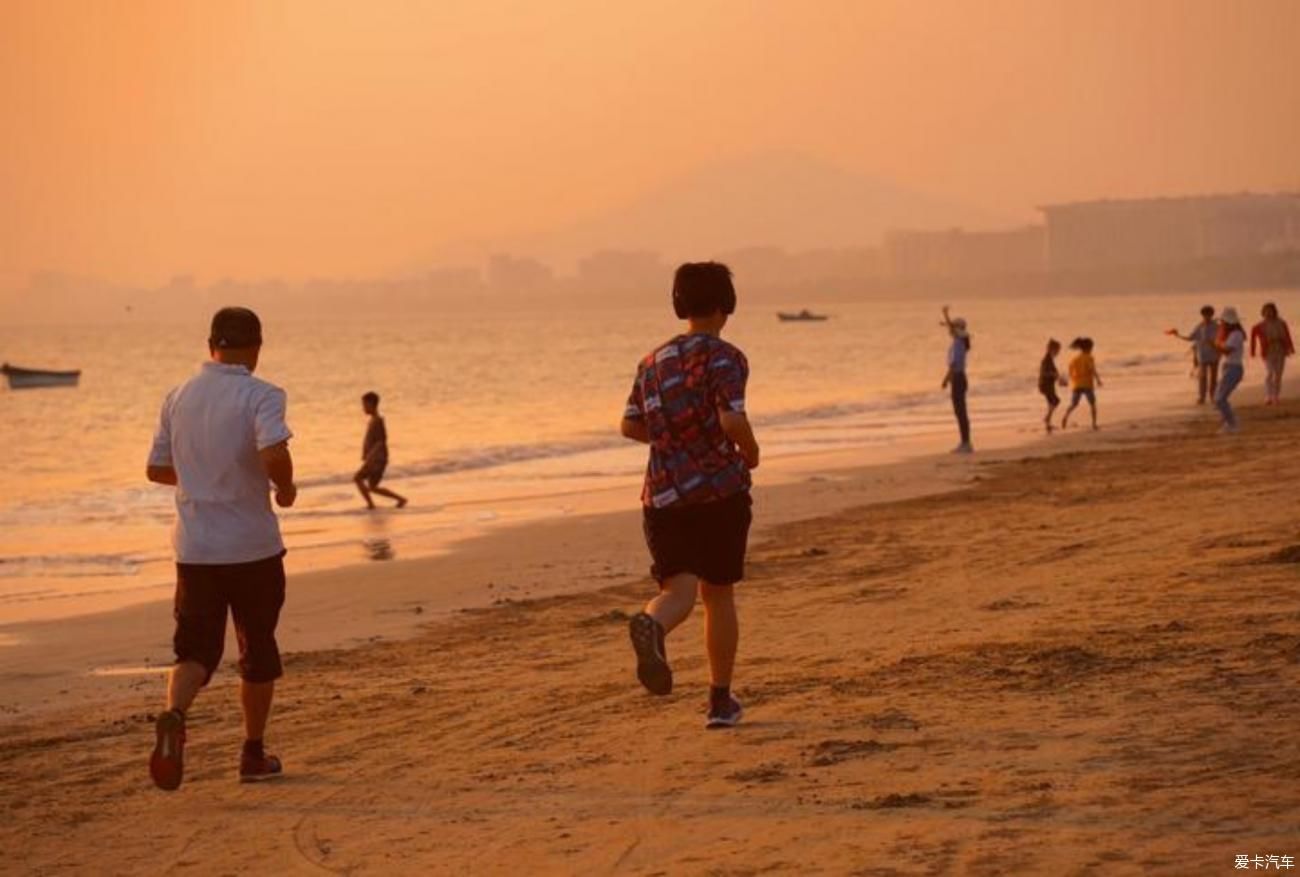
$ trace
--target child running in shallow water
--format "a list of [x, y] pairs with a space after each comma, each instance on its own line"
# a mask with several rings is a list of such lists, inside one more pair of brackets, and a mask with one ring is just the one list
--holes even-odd
[[409, 500], [395, 492], [379, 486], [388, 463], [387, 433], [385, 423], [378, 410], [380, 399], [377, 393], [372, 391], [362, 395], [363, 410], [369, 419], [363, 443], [363, 465], [354, 476], [354, 480], [367, 506], [371, 511], [375, 508], [372, 495], [378, 495], [395, 500], [397, 508], [404, 508]]
[[1055, 357], [1060, 354], [1061, 347], [1060, 342], [1054, 339], [1050, 339], [1047, 346], [1046, 353], [1040, 365], [1039, 384], [1039, 391], [1045, 397], [1047, 404], [1047, 410], [1044, 420], [1047, 432], [1053, 432], [1052, 417], [1061, 401], [1056, 391], [1057, 384], [1065, 386], [1065, 380], [1061, 376], [1055, 362]]
[[1094, 344], [1091, 338], [1081, 337], [1074, 340], [1069, 347], [1080, 351], [1069, 364], [1069, 374], [1072, 391], [1072, 401], [1062, 420], [1062, 429], [1067, 428], [1069, 416], [1078, 406], [1081, 398], [1087, 398], [1090, 407], [1092, 426], [1094, 430], [1098, 429], [1095, 389], [1103, 386], [1092, 355]]

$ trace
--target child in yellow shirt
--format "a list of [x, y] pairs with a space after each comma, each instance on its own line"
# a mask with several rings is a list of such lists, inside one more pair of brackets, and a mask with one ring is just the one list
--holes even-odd
[[1092, 354], [1094, 344], [1091, 338], [1082, 337], [1074, 339], [1069, 348], [1081, 351], [1069, 363], [1069, 373], [1072, 390], [1072, 402], [1062, 418], [1062, 429], [1067, 427], [1070, 414], [1078, 407], [1081, 398], [1087, 398], [1090, 407], [1093, 430], [1098, 429], [1096, 400], [1094, 388], [1099, 388], [1103, 385]]

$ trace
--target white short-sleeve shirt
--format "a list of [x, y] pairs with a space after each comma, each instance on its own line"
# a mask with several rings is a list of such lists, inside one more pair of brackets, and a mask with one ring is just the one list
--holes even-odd
[[1243, 366], [1245, 337], [1242, 331], [1233, 330], [1224, 341], [1223, 345], [1226, 350], [1225, 357], [1225, 365]]
[[171, 391], [164, 401], [148, 464], [175, 468], [178, 479], [175, 495], [177, 515], [173, 536], [176, 561], [189, 564], [235, 564], [261, 560], [283, 553], [284, 547], [270, 497], [271, 487], [258, 451], [289, 439], [292, 434], [285, 423], [286, 395], [283, 390], [252, 375], [245, 366], [206, 362], [195, 376]]

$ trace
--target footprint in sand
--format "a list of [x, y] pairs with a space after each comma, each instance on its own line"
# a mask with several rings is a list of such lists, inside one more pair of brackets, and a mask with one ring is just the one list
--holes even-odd
[[784, 766], [778, 763], [769, 763], [746, 769], [739, 770], [728, 775], [727, 779], [741, 783], [766, 783], [775, 782], [786, 778], [786, 771]]
[[871, 716], [869, 721], [872, 728], [879, 731], [888, 730], [902, 730], [915, 731], [920, 729], [920, 723], [911, 717], [900, 711], [894, 710], [889, 711]]
[[1290, 545], [1266, 555], [1254, 561], [1259, 564], [1300, 564], [1300, 544], [1295, 545]]
[[805, 752], [811, 766], [830, 766], [849, 760], [889, 751], [899, 748], [900, 744], [884, 743], [873, 739], [867, 740], [842, 740], [834, 739], [820, 742]]
[[578, 626], [583, 627], [587, 627], [618, 624], [625, 624], [629, 621], [631, 617], [626, 611], [619, 609], [613, 609], [599, 615], [584, 619], [578, 622]]
[[856, 802], [851, 805], [851, 809], [860, 810], [891, 809], [930, 806], [934, 801], [930, 796], [918, 793], [901, 794], [897, 793], [891, 793], [865, 801]]
[[1042, 604], [1038, 602], [1013, 597], [997, 600], [983, 605], [979, 608], [985, 611], [1013, 611], [1022, 610], [1040, 607]]
[[879, 586], [862, 588], [854, 592], [853, 596], [857, 602], [882, 602], [900, 599], [908, 593], [908, 589], [900, 586]]

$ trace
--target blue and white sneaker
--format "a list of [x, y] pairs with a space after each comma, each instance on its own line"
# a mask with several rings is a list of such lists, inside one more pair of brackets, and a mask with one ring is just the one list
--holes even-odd
[[719, 729], [733, 727], [739, 723], [743, 716], [743, 708], [740, 702], [733, 696], [729, 696], [724, 700], [719, 700], [711, 703], [706, 722], [706, 729]]

